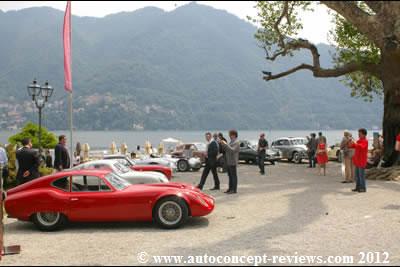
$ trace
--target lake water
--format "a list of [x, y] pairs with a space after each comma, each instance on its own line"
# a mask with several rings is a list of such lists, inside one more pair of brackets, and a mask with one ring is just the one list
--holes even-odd
[[[88, 143], [92, 149], [105, 149], [109, 147], [113, 141], [117, 144], [118, 148], [122, 143], [126, 143], [129, 151], [135, 150], [137, 145], [143, 146], [146, 140], [150, 141], [155, 148], [159, 144], [161, 140], [170, 137], [181, 140], [185, 142], [204, 142], [204, 135], [205, 131], [74, 131], [74, 143], [79, 141], [81, 144]], [[315, 131], [309, 130], [274, 130], [270, 131], [266, 130], [244, 130], [239, 132], [239, 139], [253, 140], [257, 140], [260, 133], [265, 132], [269, 142], [281, 137], [304, 137]], [[340, 142], [343, 135], [343, 130], [331, 130], [327, 131], [322, 131], [328, 140], [328, 144], [332, 145]], [[4, 131], [0, 131], [0, 143], [7, 143], [8, 138], [16, 132]], [[69, 138], [69, 131], [53, 131], [57, 135], [65, 134]], [[357, 136], [357, 129], [353, 131], [353, 136]], [[227, 138], [227, 131], [221, 131]], [[368, 136], [372, 137], [372, 131], [370, 131]], [[214, 132], [220, 132], [218, 131], [211, 131]]]

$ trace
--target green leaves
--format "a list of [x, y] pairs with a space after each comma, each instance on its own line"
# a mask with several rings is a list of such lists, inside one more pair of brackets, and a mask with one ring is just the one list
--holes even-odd
[[[22, 140], [26, 138], [30, 138], [32, 141], [33, 148], [39, 148], [39, 139], [38, 141], [39, 126], [33, 123], [29, 122], [25, 126], [20, 133], [17, 134], [9, 138], [9, 142], [12, 144], [21, 144]], [[55, 147], [57, 143], [57, 139], [55, 135], [47, 130], [46, 128], [42, 127], [41, 131], [42, 145], [43, 148], [53, 148]]]
[[299, 17], [299, 11], [311, 11], [311, 1], [258, 1], [256, 7], [258, 10], [258, 18], [248, 18], [261, 26], [255, 35], [256, 39], [262, 44], [268, 54], [273, 54], [281, 50], [285, 49], [285, 42], [296, 37], [299, 32], [303, 27], [302, 23]]
[[[302, 11], [312, 11], [312, 1], [258, 1], [256, 7], [258, 10], [258, 18], [248, 18], [261, 26], [254, 37], [260, 42], [260, 46], [265, 50], [268, 60], [275, 60], [277, 56], [293, 56], [293, 51], [298, 50], [297, 46], [289, 45], [294, 43], [300, 30], [303, 26], [299, 14]], [[334, 44], [337, 48], [337, 52], [333, 55], [333, 59], [337, 67], [345, 65], [349, 63], [370, 64], [379, 64], [381, 56], [379, 48], [364, 35], [359, 32], [356, 27], [339, 14], [335, 13], [333, 20], [335, 27], [330, 33]], [[352, 89], [351, 95], [354, 97], [360, 97], [370, 101], [376, 95], [381, 95], [383, 91], [383, 85], [379, 78], [372, 75], [370, 73], [358, 71], [344, 76], [342, 81]], [[374, 13], [362, 0], [356, 4], [367, 14], [373, 15]]]
[[[338, 14], [335, 14], [334, 19], [335, 29], [330, 31], [333, 40], [337, 47], [337, 51], [333, 58], [337, 66], [352, 62], [357, 62], [361, 64], [371, 63], [375, 64], [379, 64], [380, 60], [380, 49], [373, 44], [366, 36], [362, 34], [350, 23]], [[383, 85], [380, 79], [366, 72], [355, 72], [344, 76], [342, 80], [347, 86], [351, 88], [351, 95], [354, 97], [360, 97], [367, 101], [371, 101], [374, 96], [383, 94]]]

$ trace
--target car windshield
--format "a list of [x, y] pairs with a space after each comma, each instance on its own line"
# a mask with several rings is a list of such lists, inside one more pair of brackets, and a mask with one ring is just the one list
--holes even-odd
[[307, 140], [305, 139], [294, 139], [292, 140], [291, 141], [292, 145], [305, 145], [307, 144]]
[[206, 151], [207, 149], [207, 148], [206, 144], [202, 143], [196, 143], [195, 145], [199, 151]]
[[117, 162], [124, 166], [128, 168], [134, 165], [134, 164], [130, 162], [130, 161], [125, 158], [120, 158], [116, 159]]
[[131, 171], [128, 167], [125, 166], [118, 162], [115, 162], [113, 165], [115, 171], [116, 171], [121, 174], [125, 174]]
[[128, 187], [130, 184], [126, 181], [116, 175], [112, 173], [110, 173], [105, 176], [105, 177], [110, 184], [116, 189], [121, 191]]

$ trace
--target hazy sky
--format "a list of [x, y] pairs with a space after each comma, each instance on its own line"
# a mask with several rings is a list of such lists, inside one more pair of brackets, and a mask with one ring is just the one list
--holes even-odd
[[[102, 17], [106, 15], [123, 11], [131, 11], [148, 6], [155, 6], [163, 9], [169, 11], [186, 4], [190, 1], [103, 1], [99, 2], [89, 1], [80, 1], [76, 2], [72, 1], [72, 14], [79, 16], [85, 16]], [[317, 43], [328, 43], [327, 38], [328, 31], [331, 29], [331, 20], [326, 8], [319, 4], [315, 9], [315, 11], [301, 14], [304, 24], [304, 28], [300, 35], [301, 37]], [[250, 1], [197, 1], [198, 4], [203, 4], [211, 6], [218, 9], [223, 9], [243, 19], [248, 15], [253, 16], [257, 15], [254, 6], [256, 2]], [[66, 1], [0, 1], [0, 9], [4, 11], [15, 10], [36, 6], [49, 6], [61, 10], [65, 10]]]

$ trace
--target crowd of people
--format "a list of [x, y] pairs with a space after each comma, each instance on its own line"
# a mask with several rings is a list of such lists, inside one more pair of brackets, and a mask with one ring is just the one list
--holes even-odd
[[[238, 179], [237, 168], [239, 161], [240, 144], [238, 138], [238, 132], [232, 129], [229, 133], [229, 143], [224, 137], [222, 133], [213, 133], [207, 132], [205, 136], [207, 143], [207, 149], [205, 157], [205, 166], [202, 173], [200, 181], [197, 187], [202, 190], [211, 171], [214, 179], [214, 187], [210, 190], [220, 190], [221, 188], [217, 168], [221, 167], [228, 173], [229, 185], [228, 190], [224, 193], [231, 194], [236, 194], [238, 191]], [[342, 156], [343, 172], [343, 183], [356, 183], [353, 192], [366, 192], [365, 170], [369, 165], [377, 163], [375, 157], [379, 157], [380, 162], [383, 154], [383, 141], [382, 136], [378, 136], [378, 141], [374, 143], [369, 160], [369, 149], [366, 129], [359, 129], [357, 142], [349, 131], [344, 131], [343, 139], [340, 144], [340, 152]], [[54, 163], [49, 150], [45, 150], [45, 155], [43, 156], [32, 148], [32, 141], [28, 138], [22, 140], [22, 147], [17, 150], [16, 157], [18, 162], [17, 185], [20, 185], [40, 177], [39, 168], [41, 162], [44, 162], [45, 166], [60, 171], [70, 168], [71, 164], [71, 160], [66, 146], [67, 140], [65, 134], [59, 137], [59, 142], [54, 149]], [[329, 160], [328, 153], [327, 138], [321, 132], [317, 135], [312, 132], [308, 138], [307, 148], [309, 163], [309, 168], [315, 168], [319, 165], [319, 175], [326, 176], [326, 166]], [[265, 164], [264, 164], [268, 142], [264, 133], [261, 133], [259, 139], [257, 148], [258, 158], [258, 165], [261, 175], [265, 175]], [[3, 177], [7, 177], [7, 165], [8, 161], [7, 154], [4, 148], [0, 146], [0, 165], [3, 166]], [[397, 164], [400, 164], [400, 133], [396, 136], [395, 149], [398, 155]], [[224, 166], [218, 166], [219, 157], [223, 157]]]
[[[358, 129], [358, 140], [356, 141], [350, 132], [346, 130], [340, 145], [340, 151], [342, 158], [344, 182], [343, 180], [342, 183], [352, 183], [357, 182], [353, 192], [366, 192], [366, 188], [365, 171], [368, 167], [375, 166], [375, 167], [382, 163], [383, 151], [383, 139], [381, 135], [377, 135], [374, 139], [373, 148], [369, 157], [369, 148], [366, 129]], [[313, 132], [308, 139], [309, 140], [307, 144], [310, 168], [315, 168], [317, 162], [320, 168], [320, 175], [326, 175], [326, 165], [328, 161], [327, 139], [320, 132], [318, 139]], [[397, 164], [400, 163], [400, 132], [396, 138], [395, 146], [398, 156]]]
[[[41, 164], [42, 164], [48, 168], [54, 168], [59, 171], [70, 168], [70, 159], [66, 145], [66, 138], [63, 134], [59, 138], [59, 143], [55, 146], [54, 163], [52, 162], [52, 158], [49, 150], [47, 149], [45, 150], [45, 154], [43, 157], [41, 151], [39, 152], [32, 148], [32, 141], [29, 137], [22, 140], [22, 147], [17, 150], [16, 154], [16, 158], [18, 162], [18, 169], [17, 173], [16, 178], [17, 185], [21, 185], [28, 182], [40, 177], [39, 169]], [[0, 148], [0, 164], [6, 166], [8, 161], [7, 156], [4, 149]], [[3, 177], [7, 177], [7, 175], [3, 173]], [[6, 168], [2, 169], [6, 171]]]
[[212, 134], [208, 131], [205, 135], [207, 143], [207, 149], [205, 157], [205, 164], [199, 185], [197, 186], [201, 191], [205, 184], [210, 171], [212, 172], [214, 180], [214, 187], [210, 190], [220, 190], [220, 181], [218, 175], [217, 168], [218, 156], [224, 156], [224, 164], [227, 171], [229, 182], [229, 186], [227, 191], [224, 192], [227, 194], [237, 194], [238, 182], [237, 167], [239, 160], [240, 144], [238, 138], [238, 132], [235, 130], [231, 130], [229, 133], [230, 143], [223, 137], [223, 134], [219, 133]]

